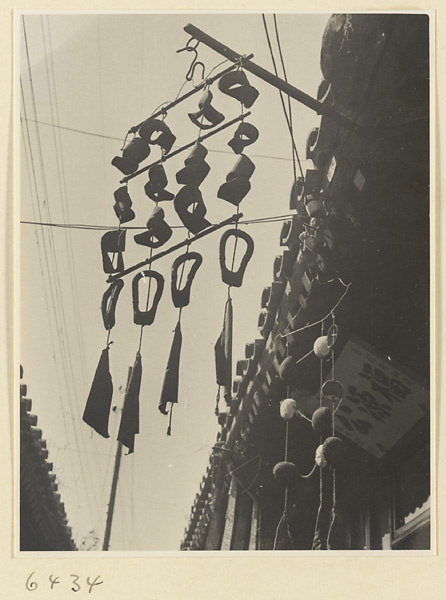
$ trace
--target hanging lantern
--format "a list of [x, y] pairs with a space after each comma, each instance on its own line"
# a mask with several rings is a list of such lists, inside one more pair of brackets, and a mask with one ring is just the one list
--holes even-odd
[[332, 414], [330, 410], [326, 407], [320, 407], [313, 412], [312, 419], [312, 426], [315, 431], [321, 435], [325, 435], [331, 432], [332, 424]]
[[[222, 281], [232, 287], [241, 287], [248, 262], [251, 258], [254, 250], [254, 241], [245, 231], [238, 229], [229, 229], [224, 232], [220, 241], [219, 256], [221, 271]], [[232, 236], [243, 239], [246, 243], [246, 251], [240, 263], [239, 269], [236, 271], [229, 270], [226, 265], [226, 246], [228, 239]]]
[[280, 407], [280, 414], [282, 418], [286, 421], [291, 420], [295, 415], [297, 411], [297, 405], [295, 400], [291, 398], [287, 398], [281, 402]]
[[279, 376], [283, 381], [288, 382], [291, 380], [294, 369], [296, 362], [292, 356], [287, 356], [282, 362], [279, 369]]
[[334, 401], [341, 401], [344, 395], [344, 390], [343, 386], [339, 381], [335, 380], [327, 380], [323, 385], [321, 389], [322, 395]]
[[325, 468], [328, 464], [323, 451], [323, 445], [319, 445], [315, 453], [315, 461], [317, 465], [321, 468]]
[[291, 484], [298, 474], [297, 469], [295, 464], [287, 461], [283, 461], [276, 464], [273, 469], [273, 475], [279, 482], [283, 483], [287, 486]]
[[343, 442], [339, 438], [335, 437], [328, 437], [324, 442], [322, 446], [323, 448], [323, 455], [327, 463], [335, 467], [340, 466], [344, 462], [345, 454], [345, 450]]
[[320, 336], [315, 340], [313, 348], [314, 352], [315, 353], [317, 357], [322, 358], [327, 357], [331, 350], [328, 344], [328, 337], [326, 336]]

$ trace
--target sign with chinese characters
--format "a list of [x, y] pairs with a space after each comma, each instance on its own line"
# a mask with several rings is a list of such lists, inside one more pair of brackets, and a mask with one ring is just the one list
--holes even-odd
[[419, 419], [429, 412], [430, 402], [429, 390], [424, 387], [413, 378], [390, 361], [380, 358], [362, 342], [352, 339], [345, 346], [335, 363], [335, 378], [344, 385], [344, 397], [335, 415], [335, 430], [350, 439], [379, 459], [383, 457]]

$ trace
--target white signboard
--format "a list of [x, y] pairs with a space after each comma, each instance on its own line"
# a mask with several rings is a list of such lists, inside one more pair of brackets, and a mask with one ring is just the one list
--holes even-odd
[[358, 340], [350, 340], [336, 361], [334, 378], [344, 385], [344, 398], [335, 415], [335, 427], [338, 432], [353, 441], [379, 459], [386, 454], [420, 418], [429, 412], [429, 391], [391, 362], [379, 357]]

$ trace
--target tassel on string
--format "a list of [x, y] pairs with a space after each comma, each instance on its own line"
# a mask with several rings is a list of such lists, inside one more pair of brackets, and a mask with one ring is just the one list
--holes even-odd
[[178, 321], [176, 326], [173, 340], [169, 356], [165, 374], [158, 408], [160, 412], [166, 415], [168, 414], [166, 407], [168, 403], [178, 403], [179, 375], [180, 358], [182, 343], [182, 335], [180, 321]]
[[167, 430], [167, 436], [171, 436], [172, 424], [173, 402], [170, 407], [169, 422]]
[[112, 379], [109, 367], [109, 342], [108, 335], [107, 340], [107, 346], [102, 352], [94, 377], [88, 397], [83, 415], [83, 421], [104, 438], [109, 438], [108, 428], [108, 424], [113, 391], [113, 386]]

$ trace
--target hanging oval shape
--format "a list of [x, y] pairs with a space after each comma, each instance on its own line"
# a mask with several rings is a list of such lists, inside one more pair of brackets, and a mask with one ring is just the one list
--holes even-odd
[[115, 324], [115, 311], [119, 295], [124, 285], [124, 281], [121, 278], [112, 283], [103, 295], [101, 306], [102, 317], [104, 326], [107, 331], [111, 330]]
[[[251, 258], [254, 250], [254, 241], [251, 236], [244, 231], [239, 229], [229, 229], [224, 232], [220, 241], [219, 256], [222, 281], [232, 287], [241, 287], [248, 262]], [[226, 245], [230, 237], [241, 238], [246, 242], [246, 250], [239, 267], [238, 271], [233, 271], [227, 268], [226, 263]]]
[[[137, 325], [151, 325], [154, 321], [158, 305], [161, 298], [164, 286], [164, 277], [158, 272], [150, 270], [144, 270], [136, 275], [133, 279], [132, 284], [132, 299], [134, 319], [134, 323]], [[153, 300], [152, 307], [148, 310], [141, 311], [139, 308], [139, 283], [142, 278], [150, 278], [154, 279], [157, 285]]]
[[344, 387], [339, 381], [335, 380], [327, 380], [323, 385], [321, 389], [322, 395], [334, 401], [339, 401], [343, 399], [344, 393]]
[[[101, 248], [103, 265], [103, 269], [105, 273], [109, 274], [121, 272], [124, 268], [123, 256], [122, 255], [125, 250], [126, 230], [117, 229], [119, 230], [108, 231], [101, 237]], [[114, 256], [118, 257], [116, 267], [112, 265]], [[112, 258], [110, 258], [109, 254], [112, 254]]]
[[[203, 260], [202, 255], [196, 252], [188, 252], [177, 257], [172, 264], [171, 273], [171, 293], [174, 306], [178, 308], [182, 308], [188, 305], [190, 301], [190, 294], [192, 283], [198, 269], [201, 265]], [[194, 261], [187, 276], [185, 285], [180, 290], [178, 282], [178, 269], [189, 260]]]

